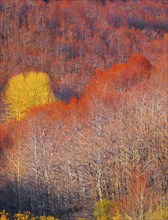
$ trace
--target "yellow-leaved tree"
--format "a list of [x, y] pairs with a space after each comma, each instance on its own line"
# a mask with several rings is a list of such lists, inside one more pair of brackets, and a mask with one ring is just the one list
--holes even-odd
[[49, 77], [46, 73], [40, 72], [28, 72], [30, 73], [16, 75], [9, 79], [6, 89], [5, 94], [5, 101], [7, 105], [7, 118], [6, 116], [7, 121], [14, 119], [19, 120], [24, 117], [27, 111], [31, 108], [35, 106], [45, 105], [46, 104], [55, 101], [55, 97], [50, 85], [50, 81]]

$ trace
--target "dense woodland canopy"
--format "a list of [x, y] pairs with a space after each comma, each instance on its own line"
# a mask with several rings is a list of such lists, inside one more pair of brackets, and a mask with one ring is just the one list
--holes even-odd
[[4, 209], [11, 213], [29, 211], [35, 215], [52, 215], [64, 220], [83, 218], [105, 220], [156, 220], [164, 220], [168, 218], [168, 125], [167, 121], [168, 91], [168, 11], [167, 0], [69, 0], [0, 0], [0, 7], [0, 176], [0, 210]]

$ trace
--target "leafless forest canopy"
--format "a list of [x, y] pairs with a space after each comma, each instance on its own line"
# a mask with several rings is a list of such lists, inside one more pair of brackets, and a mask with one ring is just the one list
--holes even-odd
[[[0, 0], [0, 211], [4, 209], [11, 213], [29, 211], [35, 215], [52, 215], [60, 219], [67, 220], [80, 218], [102, 220], [166, 220], [168, 216], [168, 130], [167, 122], [168, 89], [168, 0], [58, 0]], [[101, 214], [105, 210], [104, 206], [108, 206], [108, 213]]]

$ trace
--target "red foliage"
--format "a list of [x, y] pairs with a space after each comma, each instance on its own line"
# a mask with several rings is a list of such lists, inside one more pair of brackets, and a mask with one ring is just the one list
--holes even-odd
[[146, 78], [147, 78], [150, 76], [151, 66], [150, 62], [144, 57], [142, 56], [133, 56], [130, 58], [130, 62], [127, 64], [119, 64], [112, 67], [109, 71], [109, 75], [113, 84], [114, 89], [119, 92], [121, 92], [129, 90], [131, 87], [140, 82]]
[[[31, 70], [47, 72], [52, 79], [54, 91], [57, 89], [57, 80], [60, 79], [60, 86], [62, 85], [61, 80], [67, 75], [74, 75], [71, 80], [71, 87], [75, 90], [75, 94], [83, 91], [90, 76], [98, 69], [108, 69], [112, 64], [126, 62], [132, 54], [145, 52], [144, 53], [150, 61], [155, 62], [153, 57], [159, 57], [165, 49], [159, 41], [163, 41], [164, 34], [167, 30], [166, 21], [166, 5], [162, 2], [138, 1], [135, 5], [133, 1], [122, 2], [112, 1], [106, 1], [106, 5], [98, 1], [53, 1], [51, 0], [47, 3], [41, 0], [33, 1], [6, 1], [2, 0], [0, 4], [1, 15], [0, 16], [2, 26], [0, 33], [2, 60], [0, 64], [0, 89], [4, 87], [7, 79], [14, 74], [23, 73]], [[153, 52], [147, 49], [152, 47], [157, 49]], [[78, 85], [79, 74], [81, 79]], [[156, 60], [158, 65], [158, 58]]]
[[[155, 91], [159, 83], [166, 88], [166, 82], [164, 74], [158, 76], [153, 73], [154, 68], [165, 73], [167, 69], [167, 43], [166, 6], [163, 1], [132, 1], [59, 1], [51, 0], [47, 2], [41, 0], [33, 1], [9, 1], [1, 0], [0, 5], [0, 19], [2, 23], [0, 33], [1, 52], [0, 75], [0, 98], [3, 93], [7, 81], [12, 75], [29, 71], [40, 71], [47, 72], [52, 82], [52, 88], [58, 100], [54, 103], [31, 109], [27, 116], [19, 122], [14, 121], [7, 125], [0, 124], [0, 149], [10, 147], [13, 152], [17, 154], [18, 147], [22, 148], [23, 160], [28, 155], [27, 162], [30, 168], [23, 172], [23, 191], [29, 189], [30, 191], [25, 191], [25, 195], [30, 195], [29, 201], [35, 199], [39, 206], [42, 195], [37, 199], [33, 187], [43, 193], [46, 198], [47, 208], [50, 203], [49, 199], [55, 199], [54, 204], [58, 205], [56, 211], [69, 214], [69, 210], [79, 210], [89, 202], [89, 210], [93, 201], [97, 199], [95, 186], [99, 185], [99, 191], [106, 197], [118, 195], [122, 197], [127, 196], [122, 202], [126, 205], [125, 209], [136, 219], [150, 207], [149, 199], [158, 200], [149, 181], [149, 175], [144, 173], [134, 173], [128, 172], [130, 176], [121, 173], [127, 170], [128, 163], [132, 171], [134, 166], [129, 159], [144, 140], [144, 150], [152, 146], [151, 157], [156, 162], [161, 156], [157, 151], [158, 146], [164, 146], [165, 125], [161, 124], [166, 116], [164, 111], [166, 104], [166, 90]], [[34, 177], [29, 181], [33, 165], [31, 152], [25, 147], [28, 140], [29, 148], [36, 147], [33, 140], [41, 133], [42, 143], [40, 147], [45, 143], [45, 151], [39, 152], [42, 160], [36, 168], [37, 176], [43, 165], [49, 168], [44, 171], [44, 175], [39, 174], [39, 181], [33, 182]], [[54, 162], [54, 166], [48, 166], [49, 161], [42, 157], [47, 154]], [[46, 178], [48, 186], [43, 189], [43, 182], [39, 182], [44, 176]], [[16, 198], [11, 194], [17, 190], [18, 186], [12, 189], [7, 180], [12, 198]], [[157, 178], [163, 177], [162, 183], [166, 182], [166, 174], [160, 173]], [[136, 155], [146, 162], [147, 158], [142, 156], [139, 150]], [[148, 106], [148, 100], [152, 97], [155, 102]], [[46, 170], [50, 174], [51, 181], [47, 181]], [[137, 105], [142, 99], [146, 99], [143, 105]], [[142, 118], [134, 117], [140, 114]], [[48, 141], [44, 133], [48, 134]], [[24, 142], [21, 146], [17, 142]], [[147, 170], [154, 170], [152, 166]], [[2, 103], [0, 109], [4, 110]], [[153, 106], [157, 103], [156, 110]], [[138, 163], [144, 163], [140, 159]], [[158, 194], [163, 192], [164, 187]], [[50, 173], [50, 168], [54, 169]], [[53, 184], [55, 188], [52, 192]]]
[[0, 124], [0, 149], [3, 149], [11, 147], [13, 145], [13, 141], [11, 137], [11, 132], [10, 134], [11, 129], [13, 129], [14, 128], [12, 123], [6, 125], [4, 124]]

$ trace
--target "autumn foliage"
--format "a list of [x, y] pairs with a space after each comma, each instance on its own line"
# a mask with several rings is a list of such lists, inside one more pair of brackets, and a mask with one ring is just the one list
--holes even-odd
[[167, 6], [164, 1], [108, 1], [104, 0], [96, 1], [83, 0], [79, 1], [29, 0], [6, 1], [2, 0], [0, 4], [0, 41], [1, 45], [0, 80], [0, 211], [0, 219], [32, 220], [75, 219], [116, 220], [167, 220], [168, 194], [168, 179], [167, 174], [168, 154], [167, 143], [168, 137], [167, 128], [167, 96], [168, 92], [167, 59]]
[[37, 106], [44, 105], [48, 103], [54, 102], [55, 98], [53, 93], [50, 87], [50, 82], [49, 78], [47, 74], [43, 73], [30, 72], [25, 75], [21, 74], [13, 77], [9, 80], [5, 93], [5, 101], [7, 105], [7, 120], [9, 119], [13, 119], [20, 120], [30, 108]]

